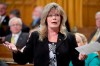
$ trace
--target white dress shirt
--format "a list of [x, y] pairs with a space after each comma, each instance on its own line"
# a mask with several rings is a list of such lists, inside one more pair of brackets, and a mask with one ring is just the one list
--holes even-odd
[[0, 16], [0, 25], [2, 23], [6, 16]]
[[20, 32], [16, 34], [12, 34], [13, 37], [14, 35], [14, 42], [15, 46], [21, 33], [21, 30]]

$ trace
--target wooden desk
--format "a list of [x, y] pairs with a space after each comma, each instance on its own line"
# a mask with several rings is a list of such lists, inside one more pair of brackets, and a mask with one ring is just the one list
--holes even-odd
[[13, 56], [11, 51], [6, 47], [2, 44], [0, 44], [0, 58], [12, 58]]
[[20, 65], [16, 63], [10, 63], [12, 62], [8, 63], [6, 63], [10, 66], [34, 66], [34, 64], [32, 64]]

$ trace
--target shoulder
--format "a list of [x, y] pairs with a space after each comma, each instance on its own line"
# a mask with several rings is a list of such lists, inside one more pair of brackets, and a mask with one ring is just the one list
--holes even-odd
[[5, 37], [6, 38], [11, 37], [13, 35], [11, 34], [10, 34]]
[[92, 60], [98, 58], [99, 60], [99, 57], [97, 53], [90, 53], [92, 54], [88, 54], [87, 60]]
[[74, 48], [78, 46], [77, 45], [76, 39], [74, 33], [68, 32], [67, 35], [67, 41], [68, 41], [70, 46]]
[[75, 35], [73, 33], [69, 32], [67, 34], [67, 38], [70, 40], [75, 39]]
[[10, 34], [5, 37], [5, 41], [6, 41], [11, 38], [12, 34]]
[[32, 31], [30, 38], [38, 38], [39, 36], [39, 32], [38, 31], [34, 31], [33, 33]]
[[88, 56], [86, 60], [84, 61], [87, 63], [89, 63], [89, 65], [92, 64], [97, 64], [95, 63], [100, 64], [100, 61], [98, 55], [99, 54], [93, 53], [90, 54], [88, 54]]
[[26, 33], [22, 32], [22, 35], [24, 35], [28, 36], [29, 34], [30, 33]]
[[5, 16], [4, 20], [10, 21], [8, 20], [10, 19], [9, 16]]

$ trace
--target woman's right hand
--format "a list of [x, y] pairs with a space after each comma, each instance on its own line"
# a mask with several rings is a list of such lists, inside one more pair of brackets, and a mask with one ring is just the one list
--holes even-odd
[[7, 42], [3, 43], [4, 46], [8, 48], [13, 52], [14, 52], [18, 51], [16, 46], [13, 44], [6, 41]]

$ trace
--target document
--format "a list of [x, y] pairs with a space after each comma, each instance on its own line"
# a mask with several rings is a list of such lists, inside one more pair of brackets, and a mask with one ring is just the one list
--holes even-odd
[[99, 42], [95, 42], [91, 44], [88, 44], [78, 47], [75, 48], [78, 52], [87, 54], [91, 54], [89, 53], [100, 51], [100, 43]]

